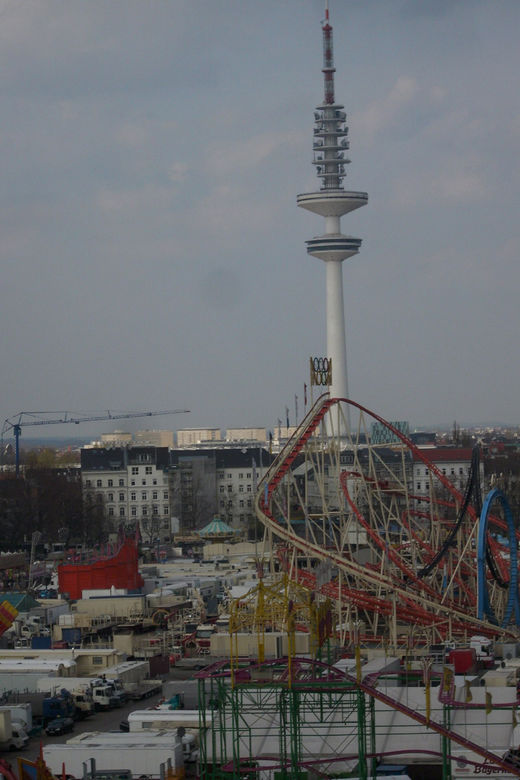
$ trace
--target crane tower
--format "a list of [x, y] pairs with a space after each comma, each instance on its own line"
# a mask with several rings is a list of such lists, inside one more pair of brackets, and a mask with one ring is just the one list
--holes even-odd
[[325, 217], [325, 233], [306, 241], [308, 254], [324, 261], [326, 268], [326, 297], [327, 357], [332, 358], [332, 384], [330, 390], [331, 397], [348, 398], [346, 346], [342, 271], [342, 262], [357, 253], [361, 244], [361, 239], [341, 234], [340, 217], [366, 204], [368, 200], [367, 192], [345, 191], [342, 184], [345, 174], [345, 167], [350, 161], [346, 156], [349, 145], [344, 106], [335, 102], [334, 85], [333, 32], [329, 20], [328, 1], [325, 10], [325, 19], [322, 26], [323, 52], [324, 97], [322, 103], [316, 107], [313, 145], [314, 157], [313, 161], [321, 186], [319, 191], [297, 195], [298, 206]]

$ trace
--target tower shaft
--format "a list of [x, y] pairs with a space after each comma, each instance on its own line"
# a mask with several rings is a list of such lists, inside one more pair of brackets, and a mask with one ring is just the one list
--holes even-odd
[[[348, 397], [348, 386], [346, 352], [346, 342], [344, 308], [342, 262], [341, 260], [328, 260], [326, 264], [326, 316], [327, 338], [327, 356], [332, 357], [332, 383], [330, 391], [332, 397]], [[340, 360], [341, 356], [345, 356], [345, 360]]]

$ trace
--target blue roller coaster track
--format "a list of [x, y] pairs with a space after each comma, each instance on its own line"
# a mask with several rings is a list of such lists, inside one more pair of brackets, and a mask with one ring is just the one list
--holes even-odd
[[[513, 616], [515, 625], [520, 627], [520, 606], [518, 590], [518, 544], [515, 526], [511, 509], [505, 494], [500, 490], [496, 488], [488, 492], [480, 514], [477, 551], [478, 613], [478, 619], [486, 619], [493, 623], [498, 625], [498, 619], [490, 602], [486, 564], [490, 567], [491, 574], [501, 587], [508, 587], [508, 598], [500, 625], [504, 628], [510, 624]], [[489, 566], [489, 561], [493, 559], [489, 548], [488, 531], [488, 523], [492, 506], [497, 500], [502, 506], [507, 526], [509, 546], [509, 582], [505, 583], [496, 578], [493, 566]]]

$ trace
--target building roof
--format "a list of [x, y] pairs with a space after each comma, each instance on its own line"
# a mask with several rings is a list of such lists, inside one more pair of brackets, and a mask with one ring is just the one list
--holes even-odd
[[236, 468], [241, 467], [248, 468], [252, 468], [254, 461], [255, 467], [260, 468], [260, 456], [259, 449], [261, 452], [262, 467], [270, 465], [274, 458], [265, 448], [256, 446], [258, 447], [247, 447], [217, 450], [216, 455], [216, 468]]
[[266, 447], [258, 446], [247, 446], [231, 448], [215, 448], [203, 450], [199, 449], [179, 449], [170, 451], [171, 464], [176, 465], [183, 461], [187, 461], [199, 458], [214, 459], [216, 469], [235, 468], [252, 468], [254, 463], [256, 468], [269, 466], [275, 457], [267, 451]]
[[198, 531], [199, 535], [205, 538], [214, 537], [212, 538], [217, 538], [234, 536], [237, 532], [218, 517], [214, 517], [210, 523]]
[[41, 606], [39, 602], [35, 600], [31, 594], [15, 592], [0, 592], [0, 602], [7, 601], [19, 612], [27, 612], [33, 608]]
[[[44, 673], [50, 674], [59, 673], [65, 669], [72, 670], [76, 669], [76, 663], [71, 659], [66, 659], [62, 657], [54, 659], [44, 658], [34, 657], [4, 658], [0, 658], [0, 674], [13, 673], [31, 673], [44, 675]], [[55, 677], [56, 685], [59, 685], [59, 676]]]
[[123, 471], [127, 469], [128, 465], [154, 465], [158, 468], [166, 468], [169, 462], [168, 447], [159, 447], [152, 445], [130, 445], [126, 446], [90, 447], [81, 449], [81, 468], [85, 471], [100, 470]]
[[[435, 463], [444, 462], [448, 463], [453, 462], [470, 462], [472, 458], [472, 448], [440, 447], [436, 447], [434, 448], [428, 448], [424, 450], [424, 454], [427, 459]], [[414, 456], [414, 460], [420, 460]]]

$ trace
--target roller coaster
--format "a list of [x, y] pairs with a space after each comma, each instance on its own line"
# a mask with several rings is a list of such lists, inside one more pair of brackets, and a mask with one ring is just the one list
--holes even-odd
[[[325, 393], [314, 403], [304, 420], [264, 476], [256, 496], [256, 512], [265, 527], [267, 541], [277, 553], [278, 563], [292, 579], [335, 602], [338, 625], [345, 645], [352, 641], [354, 630], [363, 642], [394, 647], [452, 641], [466, 641], [475, 634], [502, 640], [518, 639], [520, 620], [517, 555], [520, 532], [516, 530], [507, 498], [495, 489], [481, 504], [479, 450], [475, 448], [466, 484], [457, 486], [429, 459], [427, 450], [417, 448], [401, 431], [380, 416], [352, 400], [331, 398]], [[413, 464], [424, 466], [427, 490], [414, 493]], [[378, 423], [387, 431], [386, 444], [375, 444], [371, 438], [372, 423]]]

